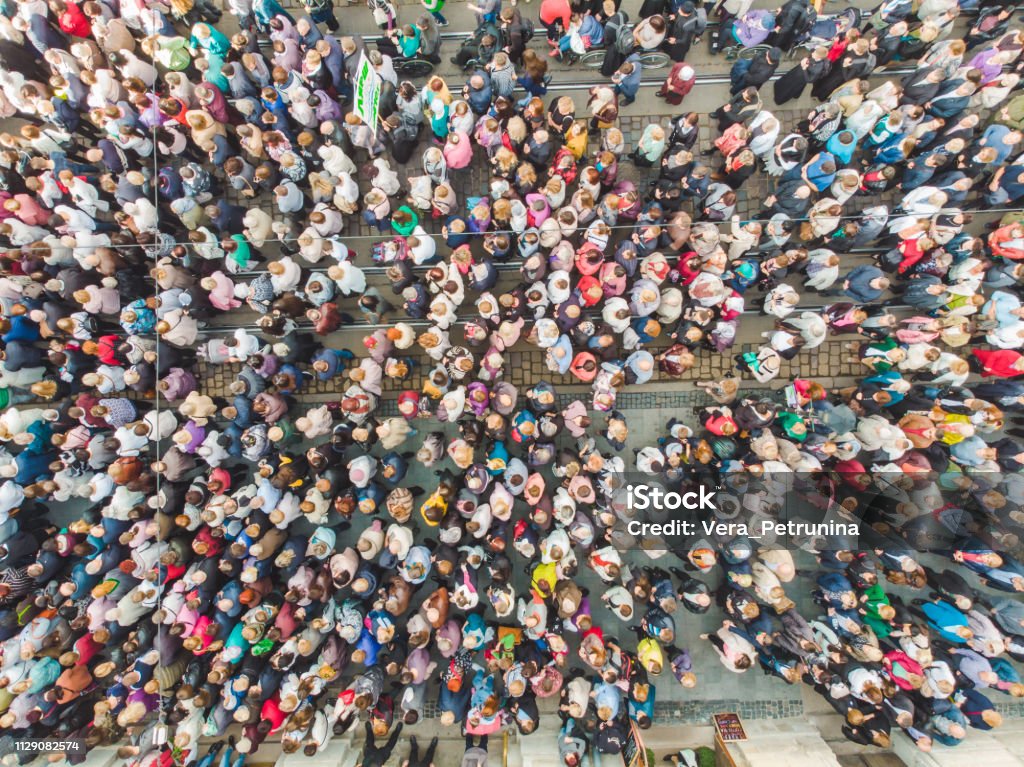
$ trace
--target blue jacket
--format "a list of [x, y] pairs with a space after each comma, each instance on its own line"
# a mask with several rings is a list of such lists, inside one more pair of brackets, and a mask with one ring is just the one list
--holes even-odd
[[632, 63], [634, 67], [633, 72], [623, 78], [617, 85], [618, 91], [628, 98], [635, 98], [638, 92], [641, 83], [643, 67], [638, 54], [634, 53], [626, 58], [626, 62]]
[[962, 644], [966, 641], [955, 632], [956, 627], [968, 627], [967, 617], [958, 609], [950, 603], [941, 600], [937, 602], [928, 602], [922, 605], [921, 608], [929, 624], [944, 640], [954, 644]]

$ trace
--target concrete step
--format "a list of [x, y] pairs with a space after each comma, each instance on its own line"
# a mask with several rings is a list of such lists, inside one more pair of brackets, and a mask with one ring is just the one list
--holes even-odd
[[274, 767], [355, 767], [359, 760], [361, 746], [354, 743], [352, 730], [348, 733], [331, 739], [323, 750], [311, 757], [305, 756], [301, 751], [291, 754], [281, 754]]
[[901, 734], [894, 735], [893, 751], [909, 767], [963, 767], [967, 760], [973, 764], [988, 767], [1024, 767], [1024, 751], [1013, 750], [1005, 745], [991, 732], [971, 730], [966, 741], [960, 747], [948, 748], [935, 743], [930, 753], [921, 752], [911, 739]]
[[743, 721], [749, 740], [728, 744], [729, 751], [738, 767], [775, 767], [780, 764], [789, 767], [841, 767], [835, 755], [812, 721], [805, 719], [785, 719], [781, 720], [757, 720]]

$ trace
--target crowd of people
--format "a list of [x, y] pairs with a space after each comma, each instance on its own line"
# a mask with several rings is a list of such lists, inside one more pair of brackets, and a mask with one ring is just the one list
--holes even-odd
[[[469, 6], [479, 25], [452, 57], [469, 71], [457, 86], [434, 74], [418, 85], [397, 73], [412, 58], [441, 63], [443, 1], [427, 0], [410, 22], [387, 0], [369, 0], [377, 45], [346, 29], [329, 0], [307, 0], [300, 15], [271, 0], [171, 0], [6, 0], [0, 13], [0, 408], [0, 729], [7, 734], [113, 744], [131, 766], [239, 764], [269, 739], [311, 756], [354, 728], [365, 727], [362, 766], [383, 765], [407, 726], [430, 714], [467, 736], [467, 764], [487, 762], [487, 736], [512, 726], [525, 736], [540, 727], [543, 698], [557, 700], [558, 752], [567, 767], [622, 748], [631, 728], [654, 722], [657, 685], [694, 688], [701, 677], [685, 645], [707, 640], [731, 671], [754, 669], [816, 689], [844, 716], [852, 741], [886, 747], [900, 730], [925, 750], [1001, 724], [1000, 703], [1024, 696], [1024, 562], [1021, 558], [1024, 384], [1024, 220], [1017, 209], [1024, 194], [1024, 30], [1002, 3], [884, 0], [862, 23], [787, 61], [818, 18], [808, 0], [790, 0], [766, 16], [747, 0], [706, 3], [543, 0], [537, 8], [488, 0]], [[717, 517], [773, 518], [797, 497], [829, 519], [861, 522], [862, 538], [818, 540], [811, 555], [742, 536], [633, 540], [623, 479], [629, 471], [675, 488], [726, 487]], [[735, 355], [735, 376], [699, 383], [709, 407], [674, 415], [661, 439], [631, 433], [618, 393], [654, 380], [688, 379], [699, 355]], [[684, 108], [697, 79], [690, 48], [717, 28], [713, 49], [760, 18], [766, 45], [731, 68], [732, 98], [716, 110], [713, 146], [699, 142], [702, 115]], [[785, 403], [763, 388], [800, 354], [842, 335], [863, 375], [831, 389], [804, 376], [787, 382]], [[618, 119], [646, 79], [641, 56], [658, 49], [674, 61], [657, 95], [677, 110], [628, 145]], [[582, 103], [548, 93], [548, 62], [604, 47], [603, 77]], [[548, 369], [574, 386], [508, 381], [507, 354], [516, 346], [542, 349]], [[357, 116], [354, 87], [365, 60], [381, 79], [378, 124]], [[757, 349], [736, 354], [743, 314], [774, 318]], [[773, 193], [746, 219], [736, 211], [753, 175], [771, 177]], [[796, 123], [770, 111], [808, 89], [818, 104]], [[701, 637], [687, 630], [686, 615], [721, 611], [721, 629]], [[409, 767], [432, 764], [436, 740], [422, 753], [413, 739]], [[464, 189], [470, 169], [484, 163], [488, 187]], [[413, 486], [410, 470], [434, 469], [437, 484]], [[329, 401], [305, 396], [315, 380], [338, 394]]]

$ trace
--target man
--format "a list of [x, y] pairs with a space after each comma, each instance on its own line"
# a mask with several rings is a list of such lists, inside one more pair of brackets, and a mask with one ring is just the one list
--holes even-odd
[[808, 0], [788, 0], [779, 10], [776, 15], [775, 26], [772, 34], [769, 38], [769, 42], [787, 52], [789, 51], [796, 37], [805, 31], [816, 15], [810, 6]]
[[792, 219], [802, 218], [810, 208], [811, 202], [812, 189], [802, 177], [794, 180], [785, 182], [779, 186], [775, 194], [771, 195], [765, 200], [765, 205], [769, 207], [765, 215], [769, 218], [777, 214], [782, 213]]
[[325, 23], [331, 32], [337, 32], [339, 28], [339, 23], [334, 13], [333, 0], [303, 0], [303, 4], [307, 12], [316, 24]]
[[863, 265], [855, 268], [847, 274], [842, 284], [842, 293], [858, 303], [870, 303], [877, 300], [889, 286], [889, 281], [879, 267]]
[[632, 53], [612, 77], [614, 85], [614, 91], [622, 97], [622, 105], [628, 105], [635, 101], [641, 83], [642, 67], [638, 54]]
[[945, 71], [940, 67], [927, 67], [929, 68], [918, 69], [902, 79], [903, 93], [899, 102], [904, 105], [924, 105], [939, 93], [942, 83], [945, 78]]
[[442, 41], [439, 26], [444, 26], [437, 21], [435, 16], [428, 13], [420, 16], [416, 24], [420, 32], [420, 42], [419, 55], [436, 64], [440, 62], [440, 52]]
[[807, 84], [814, 83], [824, 77], [829, 71], [832, 65], [828, 57], [828, 48], [818, 47], [810, 55], [803, 58], [797, 66], [791, 69], [776, 81], [774, 88], [774, 96], [776, 104], [781, 105], [791, 100], [799, 98]]
[[738, 59], [731, 75], [732, 83], [731, 94], [735, 95], [747, 87], [760, 88], [760, 86], [769, 81], [776, 71], [781, 61], [782, 51], [776, 47], [760, 51], [752, 60]]
[[475, 70], [464, 89], [463, 95], [475, 115], [482, 116], [490, 109], [492, 98], [492, 92], [489, 74], [484, 70]]
[[688, 0], [682, 4], [665, 40], [666, 51], [674, 61], [680, 62], [685, 60], [694, 41], [699, 39], [706, 25], [706, 20], [702, 21], [693, 3]]
[[749, 123], [761, 110], [763, 105], [756, 88], [750, 87], [745, 89], [732, 98], [728, 103], [722, 106], [710, 115], [718, 119], [719, 132], [723, 132], [732, 125], [738, 123]]

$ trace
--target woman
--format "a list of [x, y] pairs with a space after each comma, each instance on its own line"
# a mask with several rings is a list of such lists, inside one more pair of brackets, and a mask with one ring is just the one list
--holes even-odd
[[670, 144], [674, 146], [678, 145], [681, 149], [690, 150], [696, 144], [699, 133], [699, 114], [695, 112], [690, 112], [675, 119], [672, 124], [672, 128], [670, 138]]
[[568, 0], [542, 0], [539, 15], [540, 20], [547, 32], [547, 42], [553, 48], [557, 48], [559, 39], [565, 31], [569, 29], [572, 11]]
[[523, 55], [523, 73], [516, 81], [527, 93], [529, 97], [539, 97], [547, 94], [547, 61], [538, 55], [531, 49], [527, 49]]
[[675, 106], [680, 105], [683, 99], [692, 89], [696, 79], [694, 68], [684, 62], [677, 62], [673, 66], [661, 87], [656, 95], [665, 99], [668, 104]]
[[633, 29], [633, 36], [639, 48], [649, 51], [655, 50], [661, 46], [666, 37], [666, 25], [664, 17], [660, 15], [655, 15], [644, 19]]
[[756, 158], [753, 152], [746, 146], [738, 149], [727, 157], [720, 174], [732, 189], [738, 189], [756, 170]]
[[655, 122], [647, 125], [634, 151], [630, 156], [635, 165], [642, 167], [651, 167], [660, 160], [666, 149], [665, 130]]
[[818, 100], [824, 100], [838, 88], [845, 83], [867, 77], [875, 67], [876, 61], [874, 55], [870, 50], [870, 43], [867, 39], [861, 38], [854, 43], [837, 63], [831, 67], [830, 71], [814, 84], [812, 93]]
[[972, 367], [984, 377], [1011, 378], [1024, 375], [1024, 354], [1018, 351], [1009, 349], [996, 351], [975, 349], [971, 352], [974, 357], [971, 361]]
[[605, 131], [613, 126], [618, 117], [618, 95], [613, 89], [607, 86], [595, 86], [590, 89], [588, 108], [592, 117], [590, 126], [593, 131]]

